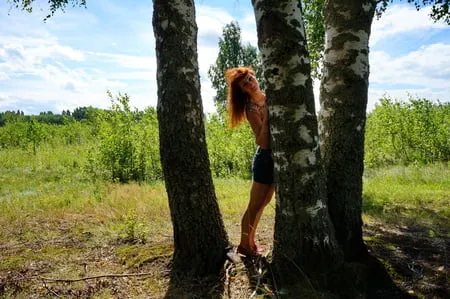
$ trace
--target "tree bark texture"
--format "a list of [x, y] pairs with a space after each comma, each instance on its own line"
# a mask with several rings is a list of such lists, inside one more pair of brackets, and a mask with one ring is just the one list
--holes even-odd
[[153, 25], [156, 42], [158, 99], [157, 110], [160, 135], [160, 153], [174, 232], [174, 244], [173, 271], [190, 276], [199, 277], [218, 273], [225, 260], [225, 250], [228, 245], [228, 240], [219, 209], [212, 180], [206, 144], [200, 88], [197, 49], [197, 27], [195, 21], [195, 8], [192, 0], [154, 0]]
[[301, 12], [301, 3], [297, 0], [282, 0], [278, 1], [260, 0], [252, 0], [255, 14], [258, 34], [258, 43], [262, 56], [266, 86], [266, 96], [268, 100], [272, 147], [275, 165], [275, 179], [277, 186], [276, 194], [277, 200], [274, 239], [273, 263], [278, 286], [292, 291], [289, 296], [293, 296], [292, 290], [302, 283], [305, 289], [325, 286], [327, 274], [340, 264], [342, 257], [335, 240], [334, 231], [329, 215], [326, 201], [325, 178], [322, 166], [319, 145], [318, 125], [315, 110], [309, 56], [306, 46], [305, 32]]
[[364, 136], [368, 95], [369, 61], [369, 42], [370, 30], [375, 10], [376, 1], [362, 0], [326, 0], [324, 7], [325, 29], [325, 45], [323, 67], [323, 76], [320, 89], [320, 96], [321, 110], [319, 114], [319, 126], [322, 155], [327, 176], [327, 194], [330, 213], [336, 232], [337, 239], [344, 251], [345, 259], [349, 261], [356, 261], [367, 253], [362, 237], [362, 183], [364, 151]]

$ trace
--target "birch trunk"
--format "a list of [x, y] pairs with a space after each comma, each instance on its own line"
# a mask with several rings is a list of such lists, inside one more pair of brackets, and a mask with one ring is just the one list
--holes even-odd
[[367, 252], [362, 237], [362, 183], [364, 151], [364, 136], [368, 95], [369, 61], [369, 40], [371, 24], [373, 19], [376, 3], [370, 0], [326, 0], [324, 7], [325, 29], [325, 41], [323, 77], [321, 82], [320, 93], [321, 110], [319, 116], [321, 150], [327, 177], [327, 195], [330, 213], [336, 232], [337, 241], [342, 246], [346, 261], [355, 261], [365, 256]]
[[330, 219], [326, 200], [325, 179], [320, 157], [318, 128], [315, 110], [309, 56], [307, 51], [304, 27], [302, 18], [300, 1], [296, 0], [271, 1], [267, 0], [252, 0], [255, 14], [258, 34], [258, 44], [262, 55], [266, 85], [266, 96], [268, 100], [272, 147], [275, 165], [276, 195], [276, 215], [274, 236], [273, 267], [278, 288], [287, 293], [287, 297], [298, 296], [299, 289], [307, 298], [307, 290], [326, 287], [326, 277], [330, 272], [341, 264], [342, 256], [335, 239], [333, 226]]
[[225, 250], [228, 244], [227, 237], [219, 210], [212, 180], [205, 138], [199, 76], [197, 50], [197, 27], [195, 21], [195, 8], [192, 0], [154, 0], [153, 25], [156, 42], [158, 99], [157, 109], [160, 134], [160, 149], [161, 159], [173, 226], [174, 242], [173, 271], [183, 275], [196, 277], [217, 274], [225, 262]]

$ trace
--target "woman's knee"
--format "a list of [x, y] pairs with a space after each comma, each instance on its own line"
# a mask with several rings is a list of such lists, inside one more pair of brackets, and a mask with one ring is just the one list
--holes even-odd
[[266, 206], [266, 203], [264, 198], [259, 199], [261, 200], [256, 201], [252, 201], [249, 203], [248, 210], [252, 212], [253, 213], [257, 213]]

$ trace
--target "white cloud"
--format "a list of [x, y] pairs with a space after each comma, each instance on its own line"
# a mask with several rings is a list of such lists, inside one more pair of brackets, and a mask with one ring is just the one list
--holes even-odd
[[212, 87], [209, 80], [207, 81], [202, 80], [201, 85], [201, 93], [203, 105], [203, 109], [205, 113], [212, 113], [216, 111], [213, 98], [215, 97], [216, 93], [216, 92]]
[[386, 95], [397, 99], [407, 100], [409, 96], [426, 98], [432, 100], [438, 100], [446, 102], [450, 102], [450, 45], [441, 43], [422, 46], [418, 49], [400, 57], [393, 57], [388, 53], [381, 51], [375, 51], [370, 54], [371, 67], [368, 110], [372, 110], [379, 99]]
[[201, 75], [204, 75], [206, 80], [207, 69], [208, 70], [210, 66], [210, 65], [214, 64], [217, 58], [219, 49], [218, 47], [208, 47], [204, 46], [202, 47], [198, 47], [199, 66]]
[[133, 55], [115, 54], [107, 53], [91, 52], [87, 52], [87, 54], [103, 58], [104, 61], [115, 64], [115, 65], [119, 65], [125, 68], [133, 69], [137, 69], [156, 70], [156, 57], [148, 56], [139, 56]]
[[371, 72], [370, 81], [373, 83], [391, 85], [400, 84], [431, 88], [439, 88], [450, 85], [449, 81], [450, 75], [450, 45], [444, 44], [431, 44], [433, 45], [422, 46], [418, 50], [411, 52], [404, 56], [393, 58], [388, 53], [380, 51], [375, 51], [370, 54], [371, 68]]
[[9, 96], [8, 94], [4, 93], [0, 93], [0, 109], [4, 110], [8, 110], [3, 108], [4, 107], [9, 107], [13, 105], [16, 101]]
[[390, 5], [386, 11], [379, 20], [375, 19], [372, 25], [372, 28], [370, 41], [370, 45], [373, 46], [383, 39], [389, 38], [397, 34], [408, 32], [414, 32], [417, 34], [423, 34], [427, 32], [427, 30], [434, 28], [439, 29], [446, 28], [449, 26], [441, 22], [433, 23], [430, 19], [429, 15], [431, 10], [431, 6], [425, 7], [418, 11], [410, 4], [403, 5]]
[[67, 46], [63, 46], [54, 41], [52, 42], [32, 39], [31, 41], [23, 37], [20, 41], [7, 43], [3, 41], [0, 44], [4, 44], [3, 53], [7, 59], [18, 60], [26, 60], [34, 62], [42, 62], [42, 60], [46, 58], [71, 60], [76, 61], [84, 61], [84, 56], [82, 52]]
[[[155, 43], [154, 35], [153, 32], [151, 28], [151, 24], [147, 24], [147, 25], [150, 29], [149, 31], [147, 28], [147, 32], [143, 32], [141, 30], [139, 34], [138, 32], [138, 38], [143, 42], [152, 47], [154, 47]], [[113, 46], [117, 46], [117, 43], [113, 43]]]
[[[408, 94], [434, 100], [450, 101], [450, 45], [443, 43], [429, 44], [430, 30], [437, 32], [449, 29], [448, 25], [441, 23], [435, 23], [429, 18], [430, 6], [417, 11], [412, 4], [389, 6], [385, 14], [378, 20], [374, 20], [370, 41], [370, 46], [378, 49], [370, 52], [370, 80], [368, 99], [368, 110], [372, 110], [379, 99], [386, 95], [404, 100], [408, 99]], [[398, 55], [391, 54], [380, 47], [380, 41], [405, 36], [413, 35], [424, 44], [411, 44], [408, 39], [404, 39], [402, 43], [397, 45], [399, 49], [403, 49], [404, 54]], [[407, 52], [408, 48], [413, 50]]]
[[[50, 110], [57, 112], [78, 107], [91, 105], [102, 108], [106, 108], [110, 105], [110, 101], [106, 94], [106, 90], [110, 90], [114, 93], [121, 92], [127, 92], [131, 97], [131, 105], [140, 108], [156, 104], [156, 86], [155, 82], [156, 62], [154, 57], [93, 52], [84, 52], [62, 43], [54, 33], [49, 30], [54, 26], [36, 21], [36, 17], [32, 14], [22, 18], [20, 31], [11, 26], [3, 27], [0, 36], [0, 88], [4, 92], [0, 100], [0, 110], [13, 109], [19, 107], [27, 113], [38, 113], [39, 111]], [[65, 22], [67, 28], [72, 27], [69, 22]], [[72, 23], [78, 22], [74, 18]], [[140, 82], [131, 82], [138, 79]], [[145, 84], [144, 88], [138, 87]], [[13, 19], [19, 19], [16, 15]], [[27, 34], [21, 32], [26, 30]], [[146, 71], [135, 71], [141, 69]]]
[[209, 37], [214, 36], [218, 37], [221, 36], [223, 27], [225, 24], [229, 23], [235, 19], [228, 13], [223, 9], [211, 7], [203, 5], [197, 5], [196, 10], [196, 20], [198, 28], [198, 35], [200, 40], [203, 37]]
[[[154, 71], [139, 71], [117, 72], [113, 72], [104, 74], [105, 78], [115, 80], [133, 80], [150, 81], [154, 81], [156, 77], [156, 70], [152, 70]], [[144, 83], [147, 84], [149, 83]]]
[[248, 25], [253, 26], [255, 25], [255, 18], [253, 10], [250, 10], [246, 15], [241, 21], [241, 22], [244, 26]]
[[250, 11], [239, 23], [241, 27], [241, 31], [242, 39], [244, 43], [249, 43], [254, 46], [258, 47], [256, 23], [255, 22], [255, 18], [253, 12], [254, 11]]
[[47, 79], [60, 75], [59, 69], [61, 68], [61, 65], [55, 65], [61, 60], [75, 61], [80, 62], [84, 60], [84, 54], [69, 47], [58, 44], [53, 41], [51, 42], [48, 41], [34, 44], [25, 38], [21, 38], [22, 43], [6, 43], [0, 40], [0, 58], [4, 61], [0, 63], [0, 73], [5, 73], [9, 76], [0, 76], [1, 80], [7, 80], [13, 77], [18, 78], [27, 75], [31, 75]]
[[74, 82], [66, 82], [63, 86], [62, 88], [69, 91], [78, 92], [78, 90]]
[[[154, 39], [151, 24], [151, 3], [140, 9], [116, 1], [112, 4], [107, 0], [103, 0], [97, 5], [104, 14], [96, 14], [92, 6], [87, 9], [72, 9], [65, 14], [59, 13], [46, 24], [42, 24], [42, 14], [15, 12], [6, 18], [0, 18], [0, 91], [0, 108], [18, 106], [35, 107], [41, 103], [43, 107], [55, 107], [56, 111], [91, 105], [102, 108], [108, 107], [110, 103], [105, 91], [128, 93], [131, 98], [131, 105], [140, 108], [156, 104], [156, 59], [154, 53]], [[378, 51], [370, 51], [371, 71], [369, 93], [369, 110], [384, 93], [405, 98], [407, 91], [422, 96], [449, 100], [450, 54], [450, 45], [443, 43], [419, 46], [407, 45], [414, 50], [398, 58], [379, 47], [382, 40], [407, 33], [427, 36], [429, 29], [448, 30], [448, 25], [431, 23], [428, 8], [417, 12], [412, 5], [392, 5], [372, 27], [371, 44]], [[236, 2], [226, 5], [229, 9], [213, 7], [210, 1], [201, 0], [196, 5], [198, 32], [198, 57], [201, 80], [203, 105], [205, 112], [215, 111], [213, 100], [215, 93], [207, 76], [207, 69], [214, 63], [218, 53], [218, 42], [224, 26], [235, 19], [240, 23], [243, 41], [257, 46], [256, 26], [251, 6]], [[126, 36], [116, 35], [113, 27], [105, 27], [104, 16], [108, 17], [108, 26], [126, 26]], [[86, 28], [99, 29], [94, 38], [86, 38]], [[319, 84], [315, 81], [314, 88], [317, 103]], [[0, 14], [6, 15], [4, 7], [0, 7]], [[125, 22], [120, 24], [119, 16]]]
[[0, 81], [5, 80], [11, 79], [10, 78], [10, 76], [8, 74], [4, 72], [0, 72]]
[[57, 44], [49, 47], [40, 47], [35, 50], [37, 50], [36, 55], [37, 57], [46, 58], [51, 57], [52, 59], [56, 58], [60, 58], [69, 60], [78, 61], [82, 61], [85, 59], [83, 53], [70, 47]]
[[[109, 47], [107, 51], [90, 50], [89, 44], [83, 44], [84, 52], [60, 40], [58, 36], [68, 30], [73, 33], [81, 18], [93, 26], [102, 26], [101, 20], [91, 14], [89, 10], [75, 9], [66, 14], [59, 14], [49, 20], [46, 24], [42, 24], [42, 15], [17, 13], [9, 17], [21, 24], [20, 29], [16, 27], [3, 30], [0, 34], [0, 84], [7, 93], [9, 99], [14, 99], [15, 103], [28, 102], [32, 99], [37, 99], [35, 103], [40, 102], [47, 106], [52, 105], [57, 109], [72, 109], [79, 106], [90, 105], [106, 108], [110, 103], [104, 91], [110, 90], [114, 93], [125, 92], [131, 96], [131, 104], [141, 109], [149, 105], [156, 105], [156, 58], [152, 55], [131, 55], [117, 53], [117, 50], [128, 51], [121, 43], [120, 39], [116, 40], [105, 38], [109, 45], [114, 44], [113, 48]], [[224, 25], [232, 22], [233, 18], [226, 10], [199, 4], [196, 9], [197, 22], [199, 30], [198, 37], [199, 68], [202, 81], [202, 94], [204, 110], [209, 113], [215, 110], [212, 98], [215, 94], [207, 77], [207, 71], [210, 65], [214, 63], [218, 52], [218, 41]], [[130, 35], [142, 40], [149, 47], [145, 52], [154, 54], [154, 39], [150, 20], [143, 22], [132, 21]], [[100, 5], [110, 13], [112, 8], [116, 9], [116, 14], [125, 12], [116, 6], [112, 7], [105, 0]], [[72, 37], [76, 40], [84, 33]], [[138, 53], [140, 49], [128, 49]], [[131, 14], [134, 10], [125, 8]]]

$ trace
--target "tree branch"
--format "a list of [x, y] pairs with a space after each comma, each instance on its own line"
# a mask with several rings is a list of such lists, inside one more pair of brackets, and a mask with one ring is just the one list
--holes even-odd
[[141, 276], [145, 276], [153, 274], [153, 273], [148, 272], [146, 273], [140, 273], [120, 274], [106, 274], [102, 275], [92, 276], [76, 279], [57, 279], [40, 276], [39, 277], [43, 280], [47, 282], [69, 282], [69, 283], [88, 280], [102, 278], [109, 278], [124, 277]]

